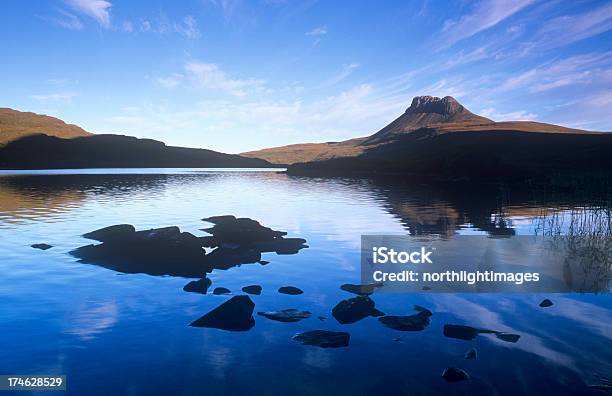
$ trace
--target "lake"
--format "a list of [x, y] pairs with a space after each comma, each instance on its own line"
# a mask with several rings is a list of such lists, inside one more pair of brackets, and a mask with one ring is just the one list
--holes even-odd
[[[510, 187], [411, 184], [394, 179], [305, 178], [288, 176], [276, 170], [133, 169], [127, 170], [101, 170], [0, 172], [0, 309], [1, 349], [0, 374], [66, 374], [69, 394], [293, 395], [508, 394], [603, 394], [587, 385], [612, 385], [612, 299], [609, 294], [483, 294], [373, 293], [377, 308], [390, 315], [412, 315], [416, 304], [432, 311], [431, 324], [421, 331], [403, 332], [384, 327], [374, 316], [343, 326], [332, 317], [331, 309], [340, 301], [354, 296], [338, 288], [344, 283], [360, 283], [360, 243], [362, 234], [437, 235], [450, 238], [468, 234], [499, 236], [573, 233], [578, 228], [610, 232], [610, 197], [571, 189], [552, 192], [538, 188], [523, 190]], [[81, 263], [67, 252], [90, 242], [80, 235], [109, 225], [128, 223], [139, 229], [175, 226], [199, 236], [207, 234], [199, 230], [211, 226], [200, 219], [225, 214], [252, 218], [269, 227], [306, 240], [309, 247], [291, 255], [262, 254], [268, 264], [253, 263], [211, 272], [212, 288], [223, 286], [240, 295], [242, 286], [259, 284], [263, 294], [251, 296], [257, 312], [293, 308], [311, 311], [313, 317], [294, 323], [281, 323], [255, 315], [256, 326], [244, 333], [188, 326], [192, 322], [232, 296], [183, 292], [189, 278], [120, 273], [100, 266]], [[349, 347], [324, 349], [303, 345], [291, 339], [294, 334], [316, 329], [350, 332]], [[470, 342], [443, 336], [444, 324], [463, 324], [521, 335], [515, 344], [482, 334]], [[471, 379], [458, 383], [444, 382], [440, 373], [451, 365], [467, 370]], [[279, 295], [277, 289], [288, 284], [303, 289], [302, 295]], [[464, 360], [464, 353], [474, 347], [479, 351], [477, 360]], [[54, 246], [45, 252], [29, 246], [38, 242]], [[537, 304], [549, 297], [555, 305], [544, 310]]]

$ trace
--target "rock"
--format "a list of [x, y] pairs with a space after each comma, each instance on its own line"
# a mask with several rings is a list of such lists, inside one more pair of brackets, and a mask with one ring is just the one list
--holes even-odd
[[341, 324], [349, 324], [354, 323], [369, 316], [381, 316], [385, 314], [375, 308], [375, 303], [367, 296], [359, 296], [353, 298], [341, 301], [332, 309], [332, 316]]
[[129, 224], [120, 224], [106, 227], [84, 234], [83, 237], [88, 239], [95, 240], [101, 242], [108, 242], [119, 241], [123, 239], [133, 237], [136, 231], [134, 226]]
[[284, 310], [276, 311], [258, 312], [258, 314], [272, 320], [283, 322], [297, 322], [303, 319], [307, 319], [311, 316], [311, 312], [307, 311], [302, 311], [295, 309], [286, 309]]
[[303, 294], [303, 291], [300, 289], [296, 287], [292, 286], [283, 286], [278, 289], [278, 292], [282, 294], [295, 295]]
[[432, 312], [420, 306], [415, 306], [415, 308], [419, 313], [407, 316], [384, 316], [377, 319], [385, 326], [398, 331], [423, 331], [431, 322], [430, 317], [432, 316]]
[[264, 260], [260, 260], [259, 263], [260, 264], [263, 266], [264, 265], [266, 265], [270, 263], [269, 261]]
[[82, 262], [98, 265], [124, 273], [144, 273], [152, 275], [164, 275], [179, 276], [189, 278], [202, 278], [213, 269], [197, 236], [181, 231], [176, 227], [168, 227], [135, 232], [131, 233], [131, 226], [121, 225], [104, 228], [85, 235], [92, 238], [104, 239], [103, 244], [82, 246], [70, 252]]
[[218, 287], [214, 289], [213, 292], [214, 295], [219, 295], [230, 294], [231, 292], [230, 290], [224, 287]]
[[349, 345], [350, 337], [349, 333], [345, 332], [338, 332], [323, 330], [314, 330], [294, 335], [292, 339], [301, 343], [304, 345], [308, 345], [317, 346], [323, 348], [331, 348], [346, 347]]
[[494, 332], [495, 336], [499, 339], [508, 342], [515, 343], [520, 339], [520, 335], [507, 333], [499, 332]]
[[256, 324], [252, 315], [255, 305], [248, 295], [242, 295], [240, 296], [235, 296], [225, 302], [195, 321], [189, 325], [193, 327], [198, 327], [215, 328], [230, 331], [246, 331], [251, 329]]
[[326, 321], [327, 319], [327, 317], [323, 316], [318, 316], [317, 318], [321, 321]]
[[36, 249], [43, 250], [47, 250], [52, 248], [53, 246], [50, 245], [45, 243], [40, 243], [36, 244], [32, 244], [31, 247]]
[[479, 333], [480, 335], [480, 330], [476, 328], [468, 326], [461, 325], [445, 324], [443, 329], [443, 333], [446, 337], [459, 339], [464, 340], [471, 340], [475, 338]]
[[249, 294], [257, 295], [261, 295], [262, 289], [263, 288], [259, 285], [249, 285], [251, 286], [246, 286], [242, 288], [242, 291]]
[[549, 307], [553, 305], [552, 301], [548, 299], [544, 299], [539, 305], [539, 306], [544, 308]]
[[214, 227], [203, 230], [211, 234], [224, 243], [231, 243], [240, 245], [249, 244], [255, 242], [270, 241], [286, 235], [286, 232], [272, 230], [271, 228], [265, 227], [255, 220], [247, 218], [237, 218], [230, 215], [224, 216], [216, 216], [203, 219], [205, 221], [213, 223]]
[[472, 348], [465, 353], [464, 357], [469, 360], [473, 360], [477, 359], [477, 350], [474, 348]]
[[494, 334], [497, 338], [507, 342], [515, 343], [519, 340], [520, 336], [515, 334], [501, 332], [492, 330], [484, 329], [480, 329], [469, 326], [462, 325], [444, 324], [443, 334], [447, 337], [465, 340], [470, 340], [474, 339], [477, 335], [482, 334]]
[[427, 291], [431, 290], [431, 287], [427, 286], [423, 286], [422, 289], [423, 291]]
[[454, 367], [449, 367], [443, 370], [442, 376], [446, 381], [451, 382], [456, 382], [463, 381], [469, 379], [469, 376], [467, 372], [462, 369]]
[[369, 295], [373, 293], [375, 289], [383, 286], [383, 283], [373, 283], [369, 284], [365, 284], [361, 285], [355, 284], [344, 284], [340, 286], [341, 289], [348, 292], [359, 295]]
[[183, 290], [187, 292], [192, 292], [196, 293], [207, 294], [207, 292], [208, 288], [212, 285], [212, 281], [208, 278], [203, 278], [201, 279], [196, 281], [192, 281], [187, 284], [183, 287]]
[[392, 341], [396, 342], [400, 342], [403, 340], [399, 337], [397, 337], [392, 339], [394, 340]]

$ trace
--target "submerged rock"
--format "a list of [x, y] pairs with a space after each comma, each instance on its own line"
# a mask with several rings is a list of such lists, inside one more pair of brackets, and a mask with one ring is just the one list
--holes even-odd
[[207, 294], [207, 292], [208, 288], [212, 285], [212, 281], [208, 278], [203, 278], [201, 279], [196, 281], [192, 281], [187, 284], [183, 287], [183, 290], [187, 292], [192, 292], [196, 293]]
[[213, 292], [214, 295], [219, 295], [230, 294], [231, 292], [230, 290], [224, 287], [218, 287], [214, 289]]
[[480, 334], [493, 334], [499, 339], [508, 342], [515, 343], [520, 339], [520, 335], [508, 333], [485, 329], [480, 329], [469, 326], [461, 325], [445, 324], [443, 329], [443, 333], [446, 337], [459, 339], [464, 340], [471, 340]]
[[544, 299], [544, 300], [540, 302], [539, 306], [544, 308], [549, 307], [553, 305], [552, 301], [548, 299]]
[[451, 382], [456, 382], [463, 381], [469, 379], [469, 377], [468, 373], [464, 370], [459, 368], [453, 367], [449, 367], [443, 370], [442, 376], [446, 381]]
[[37, 244], [32, 244], [31, 247], [36, 249], [43, 250], [47, 250], [52, 248], [54, 246], [44, 243], [39, 243]]
[[317, 318], [321, 321], [326, 321], [327, 319], [327, 317], [323, 316], [318, 316]]
[[516, 343], [520, 339], [520, 335], [507, 333], [499, 332], [494, 332], [495, 336], [499, 339], [507, 342]]
[[282, 294], [295, 295], [303, 294], [303, 291], [300, 289], [296, 287], [292, 286], [283, 286], [278, 289], [278, 292]]
[[340, 286], [341, 289], [348, 292], [359, 295], [369, 295], [373, 293], [376, 289], [384, 285], [381, 283], [372, 283], [370, 284], [344, 284]]
[[367, 296], [359, 296], [353, 298], [341, 301], [332, 309], [332, 316], [341, 324], [349, 324], [354, 323], [369, 316], [381, 316], [385, 314], [376, 309], [374, 301]]
[[323, 348], [329, 348], [348, 347], [350, 339], [350, 334], [346, 332], [338, 332], [323, 330], [314, 330], [294, 335], [292, 339], [306, 345], [317, 346]]
[[473, 360], [477, 359], [477, 350], [474, 348], [472, 348], [465, 353], [464, 357], [469, 360]]
[[255, 305], [248, 295], [242, 295], [240, 296], [235, 296], [225, 302], [195, 321], [189, 325], [193, 327], [198, 327], [215, 328], [230, 331], [246, 331], [251, 329], [256, 324], [252, 315]]
[[419, 306], [415, 306], [415, 310], [420, 311], [417, 314], [405, 316], [394, 316], [390, 315], [381, 317], [378, 320], [384, 325], [395, 330], [404, 331], [423, 331], [431, 322], [432, 312], [425, 308]]
[[259, 285], [249, 285], [251, 286], [246, 286], [242, 288], [242, 291], [246, 293], [256, 295], [260, 295], [262, 291], [262, 287]]
[[258, 312], [258, 315], [263, 316], [269, 319], [278, 321], [283, 322], [297, 322], [303, 319], [307, 319], [311, 316], [311, 312], [307, 311], [302, 311], [295, 309], [283, 309], [285, 310], [276, 311]]

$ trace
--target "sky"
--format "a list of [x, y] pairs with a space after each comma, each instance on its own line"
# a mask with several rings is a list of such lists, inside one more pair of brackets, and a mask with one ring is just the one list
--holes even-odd
[[404, 112], [415, 95], [454, 96], [471, 111], [496, 120], [532, 120], [591, 130], [612, 131], [612, 1], [479, 0], [467, 1], [404, 0], [400, 1], [232, 0], [137, 1], [115, 0], [12, 0], [0, 4], [0, 38], [3, 44], [0, 59], [0, 106], [52, 115], [96, 133], [118, 133], [161, 140], [171, 145], [206, 148], [232, 153], [295, 143], [336, 141], [373, 134]]

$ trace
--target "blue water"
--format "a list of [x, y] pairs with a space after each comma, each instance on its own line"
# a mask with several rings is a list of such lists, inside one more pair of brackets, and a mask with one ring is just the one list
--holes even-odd
[[[506, 200], [495, 191], [472, 190], [458, 194], [450, 189], [373, 180], [297, 178], [276, 171], [166, 170], [123, 170], [12, 172], [0, 173], [0, 352], [0, 374], [67, 374], [68, 395], [104, 395], [174, 394], [189, 395], [284, 395], [509, 394], [599, 394], [586, 385], [609, 384], [612, 377], [612, 298], [607, 294], [522, 295], [518, 294], [373, 294], [377, 307], [388, 314], [407, 315], [415, 313], [412, 305], [419, 304], [433, 311], [432, 324], [421, 332], [400, 332], [384, 327], [373, 317], [342, 326], [330, 315], [333, 305], [353, 296], [339, 289], [342, 283], [360, 283], [359, 252], [361, 234], [532, 234], [540, 232], [551, 212], [565, 219], [579, 213], [589, 213], [591, 202], [566, 202], [564, 198], [541, 202], [529, 196]], [[294, 255], [263, 254], [269, 265], [247, 264], [224, 271], [216, 270], [209, 275], [214, 287], [223, 286], [238, 294], [244, 285], [261, 284], [262, 296], [251, 296], [258, 311], [298, 308], [312, 311], [313, 317], [297, 323], [280, 323], [256, 316], [256, 326], [246, 333], [188, 327], [190, 323], [230, 297], [187, 293], [181, 289], [190, 279], [119, 273], [97, 266], [80, 263], [67, 252], [90, 242], [79, 235], [108, 225], [131, 222], [138, 229], [176, 225], [197, 235], [205, 235], [200, 229], [210, 226], [199, 219], [221, 213], [252, 218], [267, 226], [307, 240], [309, 247]], [[324, 349], [302, 345], [290, 339], [296, 333], [315, 329], [348, 331], [352, 337], [348, 348]], [[444, 323], [465, 324], [522, 335], [516, 345], [483, 335], [469, 342], [442, 336]], [[469, 372], [470, 380], [449, 384], [440, 377], [444, 367], [458, 366]], [[277, 288], [289, 284], [305, 290], [299, 296], [279, 295]], [[478, 348], [478, 360], [466, 361], [462, 355], [472, 347]], [[29, 245], [43, 242], [54, 246], [48, 251], [33, 250]], [[546, 296], [555, 302], [551, 308], [541, 309], [537, 304]]]

